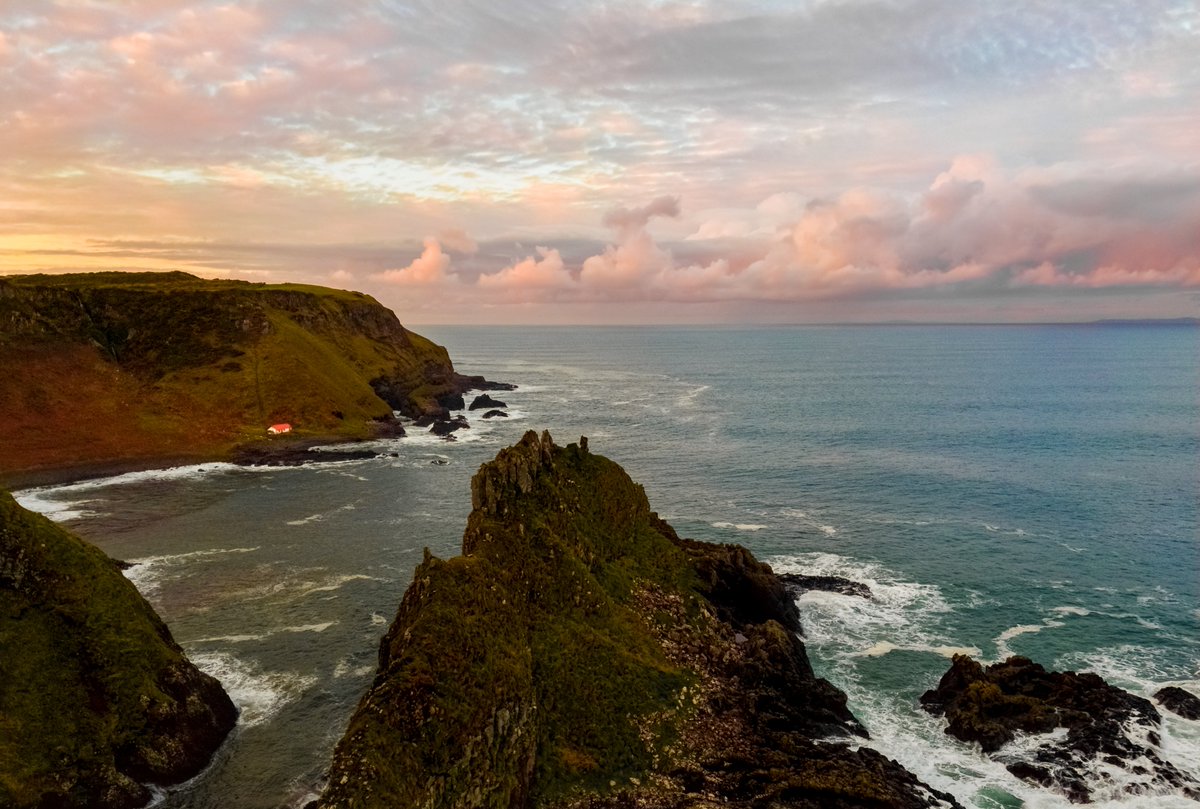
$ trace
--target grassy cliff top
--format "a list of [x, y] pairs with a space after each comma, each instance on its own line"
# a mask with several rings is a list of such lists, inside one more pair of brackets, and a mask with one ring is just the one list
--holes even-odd
[[137, 459], [227, 458], [237, 446], [265, 441], [265, 429], [273, 423], [290, 422], [299, 438], [350, 439], [369, 437], [395, 410], [413, 416], [438, 411], [461, 394], [465, 380], [456, 373], [445, 349], [404, 328], [392, 312], [364, 294], [295, 284], [262, 285], [236, 281], [202, 279], [183, 273], [111, 273], [9, 276], [0, 280], [0, 361], [6, 372], [0, 380], [0, 446], [0, 483], [22, 472]]

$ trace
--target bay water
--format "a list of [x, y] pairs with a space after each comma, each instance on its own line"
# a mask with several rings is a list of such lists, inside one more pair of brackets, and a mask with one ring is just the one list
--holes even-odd
[[[549, 429], [560, 445], [588, 435], [591, 451], [611, 457], [644, 485], [652, 505], [685, 537], [744, 544], [780, 571], [840, 575], [869, 585], [873, 599], [812, 591], [799, 598], [807, 649], [818, 672], [845, 690], [876, 747], [970, 807], [1066, 807], [1065, 796], [1020, 782], [976, 749], [944, 735], [942, 721], [917, 709], [918, 695], [935, 684], [956, 651], [991, 661], [1022, 653], [1053, 669], [1089, 670], [1144, 697], [1169, 683], [1200, 692], [1200, 329], [1174, 325], [920, 326], [753, 328], [429, 328], [421, 331], [447, 347], [459, 370], [520, 385], [516, 391], [491, 394], [508, 404], [509, 417], [483, 420], [479, 410], [453, 443], [422, 433], [374, 443], [380, 458], [283, 469], [249, 469], [210, 463], [19, 492], [17, 497], [133, 565], [127, 572], [197, 664], [219, 678], [243, 711], [237, 730], [205, 774], [160, 796], [161, 807], [248, 809], [302, 805], [312, 797], [350, 713], [374, 674], [377, 648], [425, 547], [442, 557], [456, 555], [470, 504], [469, 479], [476, 469], [528, 429]], [[1195, 802], [1124, 775], [1108, 781], [1095, 772], [1099, 806], [1194, 807]], [[1200, 778], [1200, 725], [1164, 712], [1165, 757]]]

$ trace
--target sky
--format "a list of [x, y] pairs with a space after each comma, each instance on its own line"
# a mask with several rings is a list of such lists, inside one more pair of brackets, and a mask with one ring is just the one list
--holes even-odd
[[1200, 0], [746, 0], [655, 2], [528, 0], [175, 2], [171, 0], [1, 0], [0, 5], [0, 274], [110, 270], [185, 270], [202, 276], [311, 283], [365, 291], [395, 310], [404, 323], [620, 323], [1022, 322], [1200, 316]]

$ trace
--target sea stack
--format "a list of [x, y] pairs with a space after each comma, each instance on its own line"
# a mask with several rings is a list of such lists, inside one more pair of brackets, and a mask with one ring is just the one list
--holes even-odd
[[813, 673], [800, 639], [796, 607], [783, 584], [744, 548], [683, 540], [651, 510], [643, 490], [615, 463], [588, 451], [585, 441], [559, 448], [548, 434], [529, 433], [480, 469], [471, 482], [472, 505], [460, 556], [444, 561], [426, 554], [380, 647], [378, 671], [337, 748], [321, 807], [669, 807], [684, 806], [903, 807], [958, 806], [952, 797], [932, 790], [901, 766], [862, 744], [866, 733], [847, 708], [845, 694]]
[[129, 809], [147, 804], [153, 796], [147, 786], [177, 784], [199, 774], [236, 722], [237, 711], [219, 683], [189, 662], [151, 606], [104, 553], [41, 516], [25, 510], [5, 491], [0, 496], [0, 806], [72, 809]]

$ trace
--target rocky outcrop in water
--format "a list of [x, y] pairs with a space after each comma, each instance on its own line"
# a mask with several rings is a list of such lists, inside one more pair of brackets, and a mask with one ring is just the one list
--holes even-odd
[[896, 807], [957, 806], [953, 798], [932, 791], [896, 763], [861, 744], [865, 735], [838, 689], [814, 675], [800, 639], [796, 607], [783, 584], [744, 548], [683, 540], [651, 510], [644, 493], [614, 462], [588, 452], [585, 440], [562, 448], [532, 432], [479, 469], [471, 483], [472, 506], [459, 557], [443, 561], [426, 554], [380, 647], [378, 671], [336, 750], [321, 807], [697, 807]]
[[[1113, 783], [1112, 769], [1123, 770], [1128, 778], [1127, 790], [1134, 792], [1174, 789], [1200, 801], [1200, 784], [1163, 758], [1158, 731], [1162, 717], [1149, 701], [1114, 687], [1093, 673], [1051, 672], [1019, 655], [987, 667], [966, 656], [957, 654], [936, 688], [925, 692], [920, 701], [925, 710], [948, 719], [947, 733], [967, 742], [978, 742], [985, 753], [995, 754], [1014, 775], [1027, 781], [1062, 790], [1072, 802], [1090, 802], [1094, 789]], [[1048, 734], [1061, 729], [1066, 733], [1050, 736], [1030, 756], [1006, 757], [1003, 749], [1021, 734]]]
[[1159, 690], [1154, 696], [1156, 700], [1168, 710], [1186, 719], [1193, 720], [1200, 720], [1200, 697], [1176, 686], [1170, 686]]
[[507, 408], [506, 403], [495, 399], [485, 393], [476, 396], [470, 405], [468, 410]]
[[6, 492], [0, 496], [0, 806], [69, 809], [127, 809], [144, 805], [152, 798], [146, 784], [168, 785], [183, 782], [201, 771], [236, 722], [236, 710], [217, 681], [192, 666], [155, 612], [107, 555], [44, 518], [23, 509]]
[[822, 575], [789, 574], [785, 573], [778, 576], [791, 592], [798, 594], [813, 590], [830, 592], [870, 599], [872, 595], [870, 588], [865, 584], [847, 579], [843, 577]]

